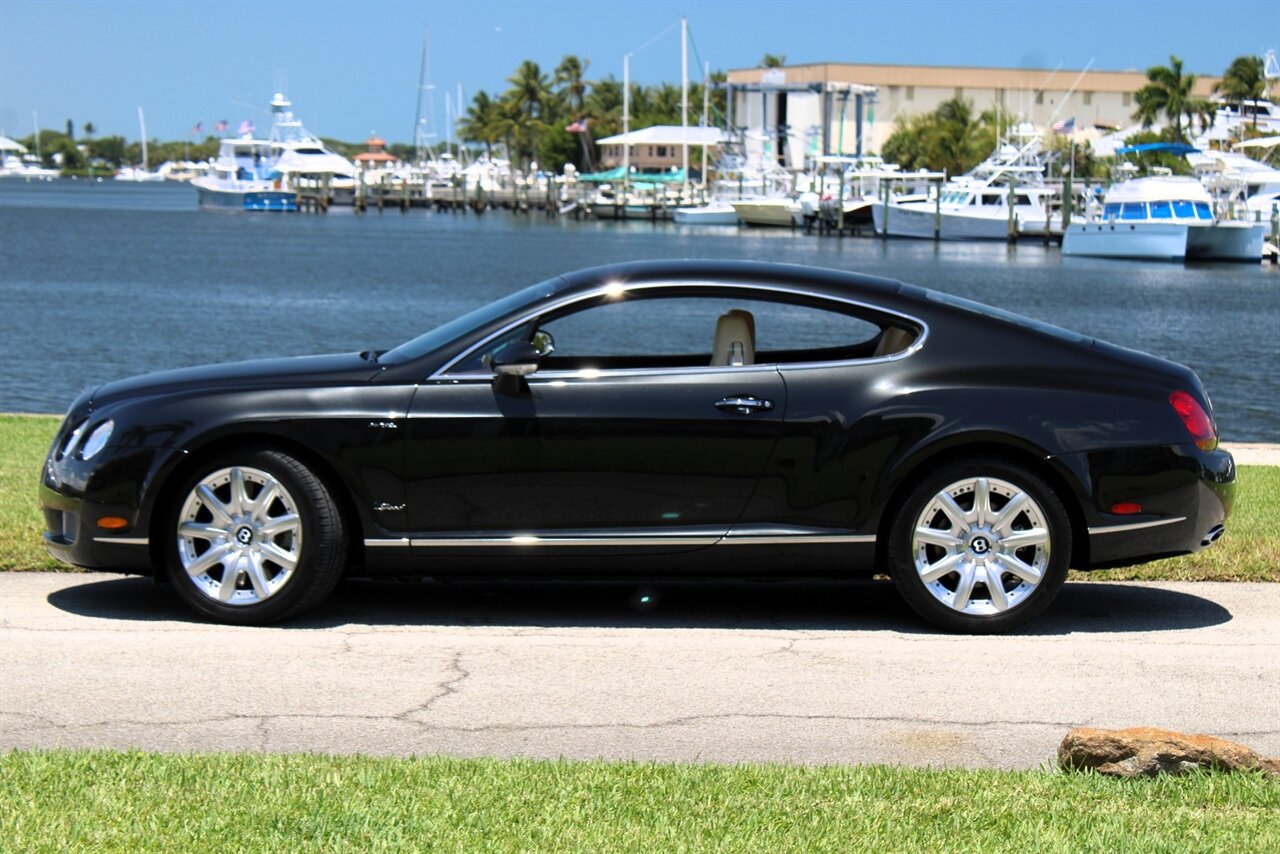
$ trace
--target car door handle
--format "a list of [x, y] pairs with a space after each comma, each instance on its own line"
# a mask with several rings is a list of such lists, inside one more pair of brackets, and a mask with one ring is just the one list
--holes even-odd
[[723, 411], [729, 411], [744, 415], [750, 415], [756, 412], [773, 410], [773, 401], [752, 397], [727, 397], [716, 402], [715, 407]]

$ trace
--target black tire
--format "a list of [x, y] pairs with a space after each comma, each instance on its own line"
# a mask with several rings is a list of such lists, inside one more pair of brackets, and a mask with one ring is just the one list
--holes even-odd
[[[903, 598], [922, 618], [946, 630], [975, 634], [991, 634], [1007, 631], [1037, 616], [1053, 601], [1066, 579], [1072, 547], [1072, 531], [1065, 508], [1056, 493], [1041, 478], [1016, 463], [997, 458], [980, 458], [950, 464], [922, 478], [911, 490], [898, 510], [890, 529], [887, 553], [891, 577]], [[987, 482], [987, 513], [977, 514], [981, 481]], [[961, 510], [969, 520], [960, 525], [953, 517]], [[928, 527], [934, 534], [916, 533]], [[944, 492], [956, 506], [947, 505]]]
[[330, 594], [342, 576], [347, 559], [347, 541], [342, 514], [326, 485], [300, 461], [280, 451], [260, 448], [229, 452], [204, 463], [175, 492], [164, 530], [165, 561], [176, 593], [196, 612], [219, 622], [242, 625], [264, 625], [284, 620], [318, 604]]

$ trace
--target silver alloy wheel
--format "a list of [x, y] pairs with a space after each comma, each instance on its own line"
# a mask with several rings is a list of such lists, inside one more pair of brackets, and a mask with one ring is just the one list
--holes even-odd
[[241, 606], [259, 603], [278, 593], [293, 576], [300, 557], [302, 545], [302, 524], [294, 498], [277, 478], [267, 471], [249, 467], [232, 467], [216, 470], [200, 480], [187, 497], [178, 519], [177, 539], [180, 562], [198, 590], [210, 599], [226, 605]]
[[1049, 564], [1051, 539], [1044, 511], [1028, 493], [1010, 482], [994, 478], [972, 477], [950, 484], [937, 493], [916, 518], [911, 549], [916, 570], [929, 593], [941, 603], [958, 612], [978, 616], [1000, 614], [1021, 605], [1039, 585]]

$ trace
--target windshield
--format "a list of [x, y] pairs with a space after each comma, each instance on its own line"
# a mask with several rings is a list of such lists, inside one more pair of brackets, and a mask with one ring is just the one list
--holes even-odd
[[486, 325], [520, 308], [551, 296], [562, 284], [562, 279], [554, 278], [529, 287], [467, 313], [397, 347], [379, 356], [379, 362], [383, 364], [399, 364], [418, 358], [442, 347], [472, 330]]

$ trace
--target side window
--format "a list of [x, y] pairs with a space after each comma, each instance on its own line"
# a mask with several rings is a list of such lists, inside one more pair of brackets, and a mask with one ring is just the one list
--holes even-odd
[[858, 315], [858, 309], [834, 303], [762, 300], [754, 291], [743, 297], [686, 295], [652, 296], [639, 291], [618, 299], [592, 300], [534, 320], [493, 339], [449, 370], [450, 375], [489, 375], [490, 358], [518, 341], [532, 342], [544, 354], [539, 372], [622, 369], [659, 369], [808, 363], [878, 357], [905, 350], [916, 338], [916, 330], [884, 324], [878, 317]]
[[732, 297], [698, 297], [638, 298], [634, 296], [548, 320], [538, 327], [554, 341], [554, 353], [545, 362], [547, 369], [679, 367], [718, 366], [838, 360], [871, 356], [883, 327], [853, 314], [807, 304]]

